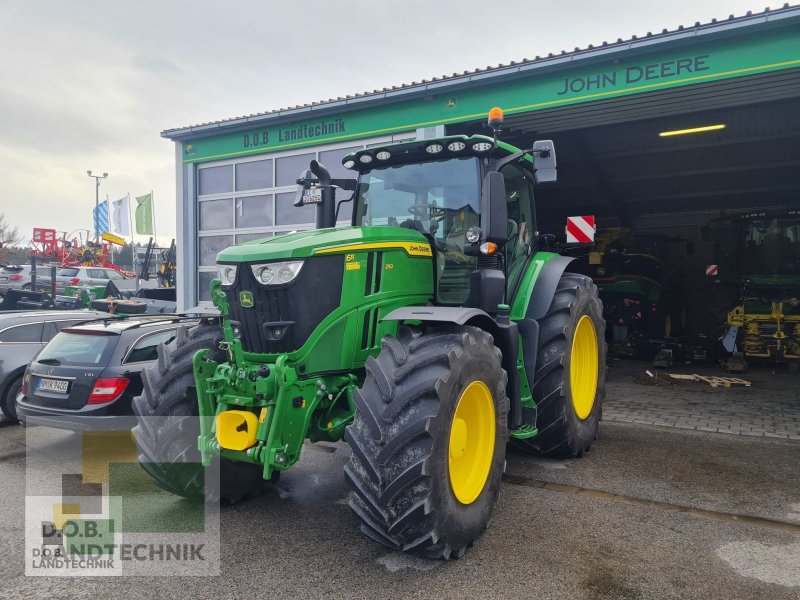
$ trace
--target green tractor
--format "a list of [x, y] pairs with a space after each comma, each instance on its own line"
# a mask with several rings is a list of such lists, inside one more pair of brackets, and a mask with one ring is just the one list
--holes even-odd
[[[159, 360], [144, 373], [144, 393], [134, 401], [140, 424], [134, 429], [141, 465], [163, 489], [187, 498], [234, 500], [259, 493], [299, 460], [305, 442], [345, 440], [353, 450], [344, 474], [353, 490], [349, 504], [367, 536], [393, 549], [444, 559], [460, 557], [487, 527], [499, 489], [508, 441], [522, 450], [557, 457], [581, 457], [596, 439], [604, 394], [606, 350], [601, 302], [590, 278], [567, 272], [571, 259], [544, 248], [550, 238], [536, 233], [533, 185], [555, 179], [555, 154], [551, 141], [538, 142], [527, 152], [496, 140], [502, 117], [493, 112], [494, 136], [451, 136], [363, 149], [342, 159], [358, 178], [334, 180], [316, 160], [298, 181], [297, 205], [316, 204], [318, 228], [227, 248], [217, 255], [219, 277], [211, 283], [212, 299], [222, 316], [181, 332], [174, 341], [159, 348]], [[353, 214], [351, 227], [336, 228], [336, 189], [352, 190]]]

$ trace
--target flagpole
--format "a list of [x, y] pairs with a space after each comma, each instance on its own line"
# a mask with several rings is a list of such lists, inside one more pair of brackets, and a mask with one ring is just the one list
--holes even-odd
[[134, 241], [135, 230], [136, 224], [132, 217], [132, 211], [130, 199], [130, 194], [128, 191], [128, 196], [129, 222], [131, 239], [132, 261], [135, 283], [135, 290], [139, 292], [139, 280], [138, 273], [136, 269], [136, 249]]
[[155, 191], [151, 190], [151, 210], [152, 214], [153, 232], [153, 236], [155, 241], [155, 245], [158, 246], [157, 235], [156, 224], [155, 213], [154, 192]]

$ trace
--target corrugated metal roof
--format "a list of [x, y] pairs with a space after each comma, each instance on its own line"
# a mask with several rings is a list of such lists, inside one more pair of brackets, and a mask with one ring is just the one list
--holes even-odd
[[276, 122], [339, 111], [344, 108], [350, 109], [385, 100], [405, 99], [417, 95], [425, 95], [476, 83], [486, 83], [497, 77], [509, 78], [527, 74], [532, 70], [561, 68], [566, 65], [578, 61], [597, 59], [608, 59], [607, 54], [651, 50], [651, 46], [686, 42], [703, 36], [728, 32], [741, 34], [741, 28], [775, 23], [790, 18], [800, 18], [800, 5], [786, 5], [778, 9], [765, 8], [763, 12], [757, 13], [750, 11], [739, 17], [732, 15], [723, 20], [712, 19], [709, 23], [696, 22], [693, 26], [680, 26], [673, 30], [664, 29], [658, 33], [647, 32], [644, 36], [634, 36], [624, 41], [621, 37], [615, 42], [608, 42], [553, 54], [516, 61], [433, 78], [351, 95], [248, 115], [165, 130], [160, 134], [164, 137], [177, 140], [214, 134], [223, 130], [238, 129], [268, 122]]

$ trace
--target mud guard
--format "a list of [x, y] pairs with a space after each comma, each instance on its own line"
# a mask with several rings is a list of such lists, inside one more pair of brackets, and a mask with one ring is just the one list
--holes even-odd
[[462, 325], [469, 324], [480, 328], [488, 332], [493, 336], [495, 345], [499, 348], [502, 354], [502, 365], [508, 376], [506, 393], [510, 403], [509, 418], [509, 427], [516, 430], [522, 423], [522, 410], [518, 366], [518, 346], [519, 333], [518, 324], [512, 321], [504, 323], [499, 322], [483, 310], [469, 307], [438, 307], [434, 306], [414, 307], [400, 307], [387, 315], [381, 320], [398, 321], [413, 321], [451, 323]]
[[533, 287], [529, 304], [524, 318], [517, 322], [522, 337], [523, 357], [523, 362], [529, 385], [532, 389], [535, 381], [538, 350], [539, 330], [539, 320], [546, 315], [554, 296], [561, 277], [571, 262], [576, 259], [572, 257], [558, 256], [546, 262]]

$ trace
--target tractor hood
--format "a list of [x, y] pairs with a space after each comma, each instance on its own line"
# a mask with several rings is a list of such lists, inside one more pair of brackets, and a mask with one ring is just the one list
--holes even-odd
[[367, 245], [376, 248], [403, 247], [409, 255], [424, 256], [432, 256], [430, 245], [424, 236], [419, 232], [410, 228], [387, 226], [359, 226], [321, 229], [299, 232], [267, 238], [229, 247], [219, 253], [216, 262], [224, 264], [297, 258], [306, 258], [316, 254], [326, 254], [342, 252], [355, 252]]

